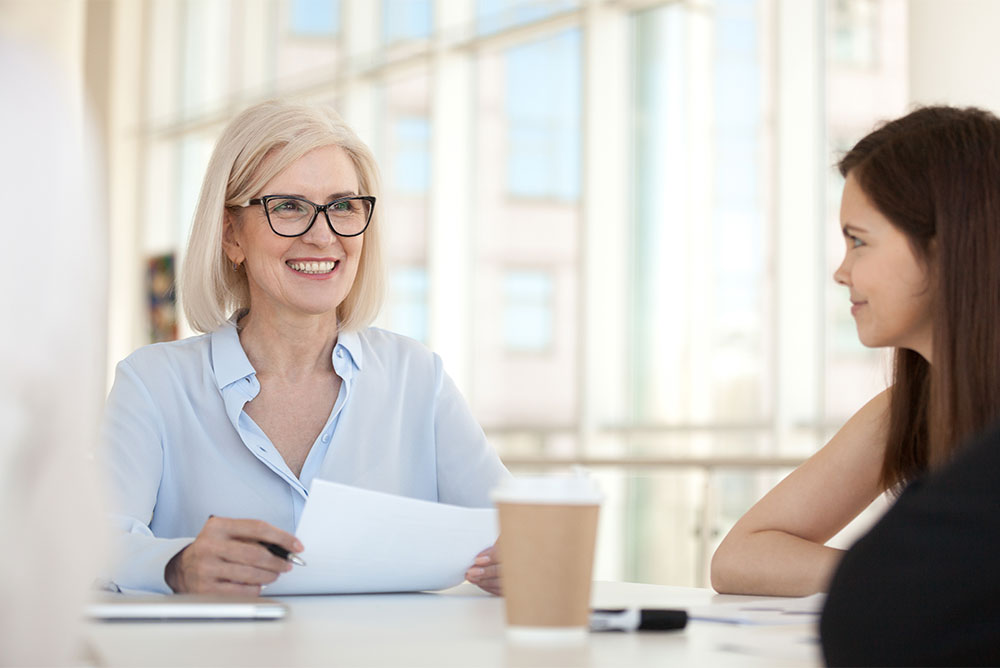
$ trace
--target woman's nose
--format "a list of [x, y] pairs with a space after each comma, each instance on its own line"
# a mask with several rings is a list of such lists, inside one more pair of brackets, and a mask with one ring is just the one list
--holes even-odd
[[850, 276], [847, 257], [845, 256], [839, 267], [834, 271], [833, 278], [836, 283], [845, 286], [849, 286], [849, 280]]
[[310, 229], [302, 236], [303, 241], [318, 246], [326, 246], [331, 244], [340, 238], [334, 232], [325, 212], [318, 212], [317, 217]]

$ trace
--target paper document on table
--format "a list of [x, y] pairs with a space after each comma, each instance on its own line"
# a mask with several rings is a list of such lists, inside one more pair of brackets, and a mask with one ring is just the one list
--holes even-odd
[[818, 622], [826, 594], [820, 593], [804, 597], [779, 597], [757, 598], [744, 602], [722, 603], [688, 608], [689, 619], [694, 620], [753, 625], [769, 625], [806, 624]]
[[490, 508], [467, 508], [386, 494], [316, 479], [313, 484], [295, 534], [306, 548], [300, 555], [307, 565], [295, 567], [264, 589], [263, 595], [364, 593], [439, 590], [457, 585], [464, 581], [464, 574], [478, 553], [494, 543], [498, 535], [496, 511]]

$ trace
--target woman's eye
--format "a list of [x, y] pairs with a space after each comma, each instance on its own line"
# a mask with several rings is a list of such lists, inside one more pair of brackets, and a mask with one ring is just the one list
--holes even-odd
[[858, 237], [852, 236], [850, 238], [851, 247], [855, 248], [865, 245]]
[[294, 214], [300, 214], [305, 211], [305, 207], [300, 203], [294, 200], [285, 200], [274, 203], [271, 210], [274, 213], [287, 215]]
[[340, 201], [335, 203], [332, 210], [339, 212], [349, 212], [353, 210], [352, 201], [349, 200], [345, 201]]

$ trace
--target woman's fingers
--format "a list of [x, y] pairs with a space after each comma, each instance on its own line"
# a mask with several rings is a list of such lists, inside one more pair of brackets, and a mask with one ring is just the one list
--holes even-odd
[[500, 576], [500, 568], [499, 564], [493, 564], [486, 566], [474, 566], [468, 570], [467, 575], [471, 575], [474, 579], [470, 580], [478, 584], [479, 583], [485, 580], [498, 579]]
[[278, 574], [291, 570], [292, 564], [288, 561], [274, 555], [265, 547], [258, 542], [247, 542], [240, 540], [231, 540], [224, 544], [220, 556], [226, 561], [233, 563], [251, 566]]
[[261, 586], [275, 581], [280, 574], [291, 569], [293, 564], [274, 555], [261, 543], [265, 542], [277, 544], [291, 551], [300, 551], [304, 548], [295, 537], [262, 521], [210, 516], [195, 541], [172, 559], [165, 574], [171, 587], [178, 592], [259, 594]]
[[226, 562], [222, 562], [213, 579], [218, 582], [222, 581], [232, 583], [243, 585], [252, 585], [259, 586], [265, 584], [270, 584], [276, 580], [279, 574], [272, 571], [239, 564]]
[[498, 595], [501, 593], [501, 581], [499, 557], [497, 553], [497, 546], [494, 544], [478, 553], [469, 569], [467, 569], [465, 576], [468, 581], [491, 593]]
[[272, 543], [292, 552], [301, 552], [305, 548], [298, 539], [291, 534], [260, 520], [237, 519], [212, 517], [209, 522], [218, 521], [218, 525], [229, 537], [250, 542], [258, 541]]
[[502, 595], [502, 583], [501, 578], [497, 578], [487, 579], [474, 583], [482, 589], [490, 593], [498, 596]]
[[484, 565], [496, 560], [496, 543], [478, 553], [474, 560], [474, 564], [479, 565]]
[[474, 561], [474, 565], [467, 570], [466, 575], [467, 580], [488, 592], [497, 595], [501, 595], [502, 588], [501, 565], [495, 560], [495, 555], [491, 549], [479, 554]]

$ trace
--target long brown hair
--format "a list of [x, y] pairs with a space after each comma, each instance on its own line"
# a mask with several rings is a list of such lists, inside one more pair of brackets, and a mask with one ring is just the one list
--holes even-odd
[[933, 366], [913, 350], [896, 349], [890, 402], [888, 440], [880, 479], [885, 489], [898, 490], [914, 476], [948, 458], [956, 447], [1000, 418], [1000, 119], [984, 109], [934, 106], [919, 109], [884, 125], [862, 139], [837, 163], [842, 176], [851, 173], [874, 206], [906, 235], [917, 258], [927, 265], [932, 290]]

